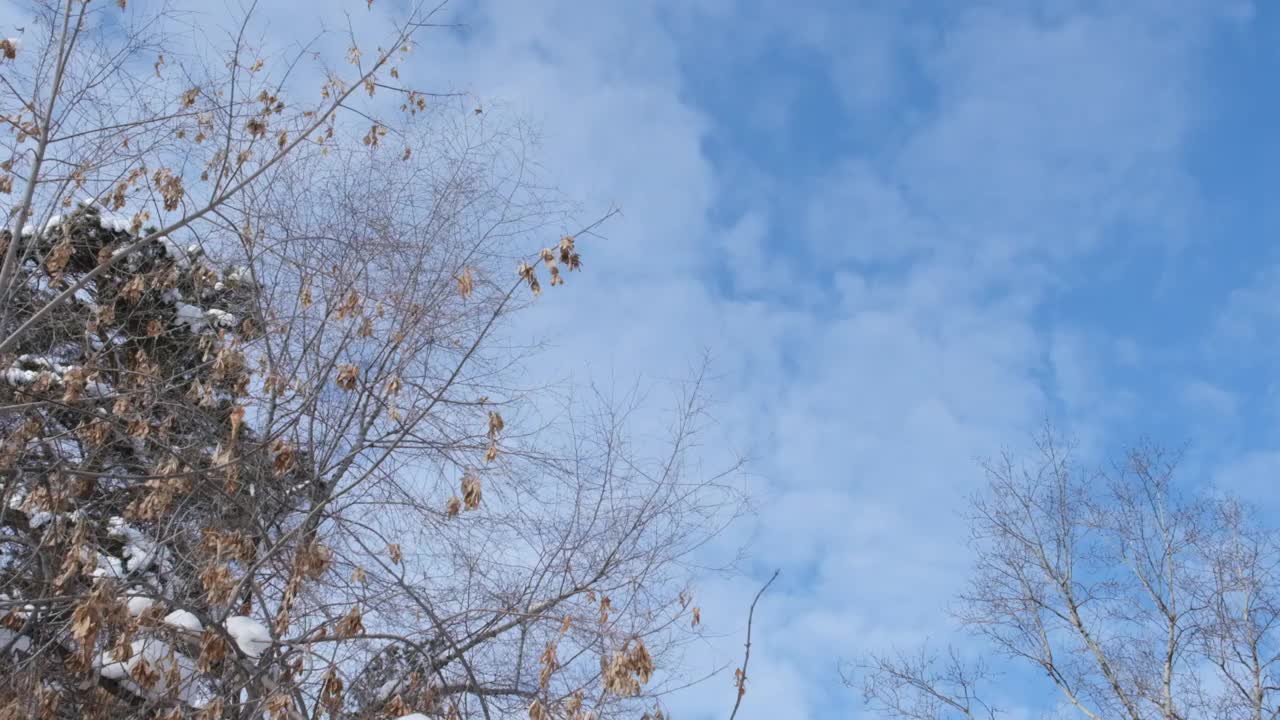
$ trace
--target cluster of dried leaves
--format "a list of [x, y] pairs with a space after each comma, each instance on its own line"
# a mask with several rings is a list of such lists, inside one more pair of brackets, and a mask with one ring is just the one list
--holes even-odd
[[[684, 461], [702, 409], [696, 386], [674, 422], [673, 446], [649, 458], [636, 455], [624, 438], [626, 409], [600, 405], [589, 428], [572, 421], [545, 433], [520, 429], [529, 394], [513, 386], [514, 351], [491, 341], [526, 291], [539, 295], [538, 260], [555, 287], [581, 265], [577, 243], [594, 225], [532, 255], [523, 252], [559, 216], [526, 176], [520, 127], [487, 132], [491, 117], [432, 106], [432, 95], [398, 84], [414, 33], [429, 26], [435, 5], [412, 6], [378, 53], [362, 53], [353, 37], [347, 76], [326, 70], [318, 104], [301, 102], [284, 81], [293, 59], [276, 64], [237, 33], [211, 70], [164, 46], [168, 16], [133, 17], [124, 2], [35, 0], [27, 27], [33, 48], [0, 40], [5, 85], [0, 95], [0, 194], [15, 197], [0, 238], [0, 718], [393, 718], [414, 712], [446, 718], [509, 716], [585, 720], [652, 705], [660, 695], [656, 668], [699, 624], [701, 614], [681, 585], [681, 559], [725, 521], [733, 499], [719, 478], [689, 478]], [[400, 120], [387, 119], [377, 101], [386, 92], [403, 96]]]

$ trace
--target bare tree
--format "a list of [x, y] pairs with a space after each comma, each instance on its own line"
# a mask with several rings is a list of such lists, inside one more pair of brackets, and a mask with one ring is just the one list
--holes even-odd
[[[1274, 717], [1277, 712], [1275, 610], [1276, 533], [1258, 524], [1239, 500], [1185, 494], [1175, 479], [1178, 455], [1147, 444], [1130, 451], [1121, 462], [1098, 472], [1080, 467], [1072, 448], [1047, 431], [1039, 436], [1035, 461], [1023, 464], [1008, 454], [985, 466], [989, 486], [971, 502], [972, 545], [977, 561], [967, 590], [960, 595], [955, 613], [961, 625], [987, 641], [997, 653], [1043, 675], [1069, 707], [1090, 720], [1123, 716], [1129, 720]], [[944, 662], [926, 651], [895, 656], [873, 656], [858, 665], [867, 702], [887, 715], [919, 719], [993, 717], [998, 711], [982, 699], [983, 687], [994, 679], [986, 663], [966, 661], [953, 649]]]
[[627, 432], [635, 400], [595, 397], [547, 414], [549, 396], [519, 382], [523, 354], [500, 339], [521, 308], [581, 266], [579, 252], [602, 220], [574, 229], [552, 193], [539, 186], [527, 129], [400, 84], [399, 64], [417, 33], [440, 24], [437, 6], [411, 6], [376, 53], [364, 54], [352, 33], [345, 74], [319, 61], [319, 103], [307, 104], [291, 79], [310, 55], [268, 61], [248, 42], [251, 14], [229, 37], [219, 65], [163, 43], [174, 17], [136, 15], [125, 2], [36, 2], [25, 42], [4, 41], [1, 104], [12, 133], [2, 168], [5, 191], [16, 195], [0, 244], [0, 717], [394, 718], [403, 716], [575, 718], [608, 717], [658, 703], [665, 688], [651, 677], [698, 629], [688, 558], [735, 513], [736, 495], [726, 471], [706, 477], [691, 464], [706, 414], [700, 379], [683, 388], [665, 443], [638, 445]]

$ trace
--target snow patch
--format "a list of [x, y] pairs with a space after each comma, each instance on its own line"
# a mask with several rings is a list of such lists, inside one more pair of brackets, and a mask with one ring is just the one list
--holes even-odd
[[225, 619], [224, 626], [239, 648], [246, 655], [253, 658], [259, 657], [272, 643], [270, 634], [266, 627], [254, 619], [244, 616], [232, 616]]
[[97, 559], [97, 565], [91, 574], [92, 577], [123, 578], [126, 574], [123, 563], [115, 557], [104, 554], [100, 554]]
[[191, 258], [189, 251], [185, 251], [165, 235], [157, 238], [160, 243], [169, 257], [173, 260], [175, 265], [182, 268], [188, 268], [191, 264]]
[[108, 520], [108, 531], [110, 535], [124, 541], [124, 548], [123, 552], [124, 560], [130, 570], [138, 571], [152, 564], [160, 554], [160, 550], [152, 540], [141, 532], [128, 524], [120, 516], [114, 516]]
[[[106, 678], [120, 681], [133, 692], [143, 697], [158, 698], [167, 695], [169, 681], [177, 679], [178, 696], [190, 705], [200, 690], [195, 686], [198, 675], [193, 659], [179, 653], [162, 640], [149, 638], [133, 641], [130, 646], [132, 651], [128, 660], [118, 661], [110, 649], [102, 653], [94, 664], [100, 675]], [[152, 672], [158, 672], [159, 680], [150, 690], [143, 688], [131, 679], [132, 673], [144, 661]]]
[[236, 317], [230, 313], [215, 308], [211, 308], [205, 312], [205, 316], [208, 321], [216, 327], [231, 328], [236, 324]]
[[5, 383], [13, 386], [30, 385], [47, 376], [49, 382], [55, 385], [60, 385], [62, 376], [72, 369], [72, 366], [62, 364], [49, 357], [27, 354], [18, 357], [14, 365], [7, 368], [0, 375]]
[[168, 625], [195, 633], [203, 630], [203, 625], [193, 613], [183, 610], [176, 610], [165, 616], [164, 621]]
[[126, 606], [129, 614], [136, 617], [141, 615], [155, 605], [155, 601], [153, 598], [141, 596], [133, 596], [128, 599]]
[[[99, 224], [102, 229], [114, 232], [121, 233], [128, 232], [130, 228], [131, 224], [128, 218], [114, 213], [102, 213], [99, 217]], [[121, 251], [118, 248], [113, 255]]]
[[6, 383], [13, 386], [34, 384], [39, 378], [41, 373], [36, 371], [24, 370], [17, 368], [7, 368], [2, 375]]
[[193, 333], [199, 333], [209, 326], [227, 328], [235, 327], [237, 318], [230, 313], [214, 308], [203, 310], [197, 306], [182, 302], [176, 302], [177, 320], [187, 325]]
[[22, 513], [27, 516], [28, 525], [33, 528], [40, 528], [66, 513], [56, 513], [43, 510], [29, 509], [25, 506], [27, 497], [26, 492], [19, 487], [11, 496], [8, 502], [8, 508]]
[[179, 322], [187, 324], [192, 332], [197, 333], [206, 326], [206, 322], [204, 316], [204, 312], [200, 307], [186, 303], [180, 302], [176, 304], [177, 318]]

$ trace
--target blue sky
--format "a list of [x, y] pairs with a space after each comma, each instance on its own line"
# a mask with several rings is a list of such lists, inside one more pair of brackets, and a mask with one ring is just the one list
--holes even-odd
[[[1022, 443], [1049, 417], [1097, 457], [1145, 434], [1170, 443], [1191, 442], [1187, 481], [1236, 489], [1262, 503], [1280, 457], [1272, 333], [1280, 316], [1280, 256], [1269, 241], [1278, 218], [1267, 199], [1275, 180], [1279, 9], [1226, 0], [833, 2], [482, 0], [462, 6], [466, 35], [424, 43], [418, 67], [540, 124], [547, 173], [590, 214], [616, 203], [624, 209], [599, 242], [583, 245], [587, 270], [566, 293], [548, 293], [534, 311], [534, 331], [553, 341], [542, 361], [579, 383], [684, 378], [705, 350], [714, 359], [717, 437], [704, 448], [708, 468], [736, 449], [748, 453], [757, 514], [724, 539], [721, 552], [747, 543], [750, 557], [739, 577], [708, 577], [697, 587], [706, 622], [724, 636], [687, 658], [694, 670], [737, 660], [749, 596], [774, 567], [784, 574], [760, 608], [750, 690], [742, 718], [833, 718], [863, 715], [858, 694], [839, 685], [836, 662], [868, 650], [948, 637], [947, 604], [969, 565], [960, 503], [981, 481], [978, 459]], [[722, 677], [668, 699], [678, 718], [724, 717], [733, 691]], [[1054, 695], [1032, 682], [1003, 687], [997, 698], [1018, 717], [1046, 707]]]
[[[948, 636], [945, 606], [967, 571], [961, 500], [982, 483], [978, 459], [1023, 444], [1046, 417], [1079, 438], [1087, 454], [1098, 457], [1144, 435], [1172, 444], [1190, 441], [1186, 481], [1231, 489], [1278, 513], [1272, 478], [1279, 467], [1280, 249], [1273, 241], [1280, 213], [1269, 200], [1280, 178], [1280, 6], [1236, 0], [802, 0], [455, 0], [467, 31], [430, 36], [416, 54], [415, 79], [466, 91], [540, 125], [546, 173], [590, 215], [616, 204], [623, 209], [599, 241], [582, 246], [587, 271], [562, 292], [546, 293], [533, 310], [532, 329], [552, 341], [544, 365], [581, 383], [679, 380], [709, 351], [715, 376], [717, 438], [703, 449], [708, 468], [739, 450], [748, 454], [757, 514], [725, 537], [716, 552], [747, 544], [750, 558], [740, 576], [707, 576], [698, 588], [705, 623], [725, 635], [687, 658], [694, 669], [737, 660], [749, 596], [774, 567], [784, 572], [760, 609], [745, 718], [842, 718], [863, 714], [857, 693], [840, 685], [835, 662], [869, 650]], [[718, 678], [669, 699], [677, 718], [725, 717], [733, 695], [729, 678]], [[296, 37], [303, 23], [289, 3], [261, 0], [268, 35], [278, 41]], [[1001, 698], [1016, 718], [1046, 706], [1052, 694], [1031, 682], [1003, 689]], [[380, 0], [367, 20], [363, 0], [317, 0], [318, 12], [352, 10], [361, 24], [395, 7]]]
[[[731, 632], [758, 580], [781, 566], [783, 583], [765, 602], [747, 717], [830, 718], [861, 714], [858, 695], [839, 686], [834, 662], [870, 649], [947, 636], [946, 602], [962, 580], [968, 560], [959, 503], [981, 482], [977, 459], [1023, 442], [1045, 417], [1077, 436], [1096, 458], [1144, 435], [1173, 444], [1190, 441], [1187, 482], [1236, 490], [1265, 506], [1277, 454], [1273, 333], [1280, 294], [1271, 203], [1275, 157], [1278, 8], [1226, 2], [1063, 2], [545, 3], [485, 6], [489, 25], [471, 43], [512, 60], [492, 90], [542, 114], [551, 166], [589, 196], [619, 203], [627, 213], [592, 252], [590, 284], [608, 303], [554, 298], [592, 312], [556, 343], [584, 377], [675, 376], [704, 347], [715, 357], [723, 432], [751, 455], [759, 513], [749, 531], [753, 577], [708, 581], [717, 619]], [[719, 717], [726, 696], [713, 682], [671, 700], [681, 717]], [[1018, 715], [1047, 707], [1053, 693], [1032, 683], [1004, 688], [1000, 699]], [[730, 636], [707, 655], [733, 658], [738, 638]]]

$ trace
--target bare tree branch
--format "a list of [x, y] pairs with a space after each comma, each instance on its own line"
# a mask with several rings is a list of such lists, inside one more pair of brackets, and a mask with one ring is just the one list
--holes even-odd
[[730, 720], [735, 718], [746, 691], [747, 669], [750, 660], [752, 627], [755, 607], [761, 597], [768, 588], [778, 577], [780, 570], [775, 570], [768, 581], [764, 584], [756, 594], [749, 609], [745, 645], [744, 657], [742, 665], [735, 673], [736, 695], [735, 702], [730, 715]]

